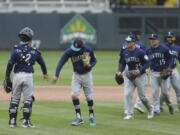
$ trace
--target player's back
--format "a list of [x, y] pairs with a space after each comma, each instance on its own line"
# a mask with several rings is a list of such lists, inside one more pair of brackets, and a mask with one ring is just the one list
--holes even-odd
[[34, 71], [33, 66], [38, 59], [40, 55], [40, 52], [39, 52], [35, 49], [29, 46], [25, 45], [23, 46], [15, 46], [13, 52], [11, 59], [12, 62], [16, 64], [15, 65], [14, 71], [15, 73], [20, 72], [24, 72], [33, 73]]

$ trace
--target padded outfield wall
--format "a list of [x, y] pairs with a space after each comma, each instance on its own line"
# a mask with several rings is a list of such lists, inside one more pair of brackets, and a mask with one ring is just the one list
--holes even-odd
[[107, 13], [95, 14], [87, 13], [79, 15], [74, 13], [68, 14], [60, 14], [56, 13], [46, 14], [39, 14], [33, 13], [29, 14], [21, 13], [0, 13], [0, 49], [11, 49], [12, 45], [19, 42], [19, 40], [17, 37], [19, 30], [23, 27], [29, 26], [34, 30], [35, 34], [34, 41], [33, 39], [34, 46], [38, 47], [41, 49], [50, 49], [48, 50], [63, 49], [69, 47], [72, 39], [80, 36], [82, 38], [88, 43], [92, 45], [96, 49], [106, 50], [109, 49], [115, 50], [120, 48], [120, 43], [123, 42], [124, 37], [133, 29], [139, 29], [142, 31], [143, 35], [142, 39], [147, 46], [149, 43], [147, 39], [148, 35], [153, 32], [158, 33], [163, 41], [163, 34], [168, 31], [171, 30], [175, 32], [178, 37], [180, 34], [180, 18], [179, 13], [158, 13], [154, 14], [147, 12], [149, 13]]

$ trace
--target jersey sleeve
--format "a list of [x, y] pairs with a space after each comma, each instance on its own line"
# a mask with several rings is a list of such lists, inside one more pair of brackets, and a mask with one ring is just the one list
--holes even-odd
[[166, 63], [165, 64], [165, 68], [172, 68], [173, 66], [173, 62], [172, 57], [170, 53], [169, 49], [165, 48], [165, 53], [164, 54]]
[[144, 51], [143, 50], [140, 56], [140, 60], [142, 65], [143, 66], [139, 68], [141, 69], [139, 69], [141, 73], [141, 74], [145, 73], [146, 69], [149, 68], [150, 64], [149, 58], [148, 57]]
[[180, 47], [178, 47], [178, 57], [177, 58], [180, 63]]
[[56, 68], [55, 76], [58, 77], [59, 77], [61, 70], [64, 65], [68, 60], [70, 56], [70, 51], [71, 50], [67, 49], [62, 56], [58, 63], [58, 64]]
[[96, 65], [97, 61], [96, 57], [93, 50], [91, 50], [90, 54], [91, 58], [90, 63], [92, 68], [93, 67]]
[[11, 55], [6, 68], [6, 78], [10, 78], [10, 75], [12, 71], [13, 67], [17, 60], [16, 57], [17, 54], [15, 50], [14, 49], [11, 53]]
[[44, 75], [47, 74], [47, 70], [45, 62], [40, 52], [38, 52], [38, 55], [37, 60], [36, 60], [41, 67], [41, 69]]
[[120, 72], [123, 72], [126, 66], [125, 57], [124, 59], [124, 54], [122, 52], [122, 56], [121, 54], [118, 67], [118, 71]]

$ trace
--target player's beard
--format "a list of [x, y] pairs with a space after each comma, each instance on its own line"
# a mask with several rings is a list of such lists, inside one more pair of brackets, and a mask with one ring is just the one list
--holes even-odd
[[167, 45], [171, 45], [170, 46], [174, 44], [174, 42], [175, 41], [171, 40], [167, 42], [169, 44]]

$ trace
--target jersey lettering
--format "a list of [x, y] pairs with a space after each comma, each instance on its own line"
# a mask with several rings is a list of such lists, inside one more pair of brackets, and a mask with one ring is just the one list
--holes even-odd
[[126, 63], [133, 62], [139, 62], [140, 61], [139, 58], [135, 57], [127, 57], [129, 58], [125, 58]]
[[149, 54], [149, 58], [152, 60], [153, 59], [160, 58], [164, 58], [164, 54], [160, 53], [154, 53], [150, 55]]

